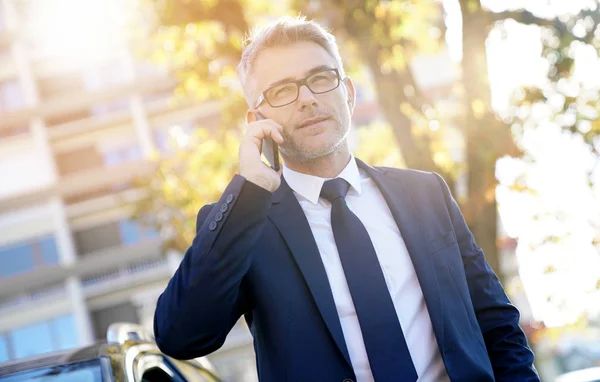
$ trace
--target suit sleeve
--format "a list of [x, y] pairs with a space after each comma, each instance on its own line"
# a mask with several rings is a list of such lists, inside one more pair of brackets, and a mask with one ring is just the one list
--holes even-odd
[[187, 251], [179, 267], [158, 300], [154, 318], [154, 333], [158, 347], [167, 355], [180, 359], [189, 359], [206, 355], [220, 348], [229, 332], [241, 315], [251, 310], [252, 304], [245, 286], [245, 277], [251, 265], [250, 252], [260, 235], [266, 221], [271, 203], [271, 193], [248, 181], [240, 175], [235, 175], [218, 202], [201, 208], [197, 218], [197, 234], [191, 246]]
[[474, 238], [467, 225], [457, 203], [451, 195], [449, 188], [441, 176], [435, 174], [442, 188], [446, 204], [453, 226], [461, 253], [470, 293], [478, 322], [482, 332], [493, 369], [497, 381], [540, 381], [539, 377], [533, 365], [534, 355], [528, 345], [526, 337], [519, 326], [520, 313], [510, 301], [496, 275], [485, 259], [483, 251], [476, 245]]

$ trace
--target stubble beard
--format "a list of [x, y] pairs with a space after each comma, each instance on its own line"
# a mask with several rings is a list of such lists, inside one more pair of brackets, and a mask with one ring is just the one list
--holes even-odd
[[280, 152], [286, 157], [290, 158], [291, 160], [303, 163], [310, 162], [323, 157], [330, 155], [335, 152], [346, 139], [349, 131], [350, 124], [350, 120], [349, 116], [344, 116], [341, 121], [334, 117], [336, 123], [335, 134], [331, 141], [326, 146], [312, 147], [306, 147], [296, 140], [284, 129], [282, 133], [284, 140], [284, 144], [279, 147]]

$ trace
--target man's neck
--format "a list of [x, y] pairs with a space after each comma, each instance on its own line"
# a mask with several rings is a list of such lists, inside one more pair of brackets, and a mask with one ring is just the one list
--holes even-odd
[[289, 158], [285, 160], [285, 165], [292, 170], [301, 173], [326, 178], [333, 178], [340, 174], [342, 171], [348, 164], [351, 158], [351, 156], [347, 145], [341, 145], [339, 148], [329, 155], [303, 162], [290, 160]]

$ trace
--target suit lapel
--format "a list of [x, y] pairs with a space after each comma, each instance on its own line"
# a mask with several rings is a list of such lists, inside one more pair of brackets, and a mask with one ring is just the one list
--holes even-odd
[[269, 215], [286, 242], [306, 282], [314, 300], [327, 327], [339, 349], [351, 368], [351, 363], [330, 286], [322, 260], [312, 232], [301, 207], [291, 189], [282, 177], [281, 185], [272, 198], [272, 205]]
[[432, 258], [429, 253], [428, 245], [425, 234], [426, 224], [422, 221], [405, 185], [397, 174], [391, 173], [385, 174], [381, 171], [366, 164], [356, 158], [358, 166], [364, 170], [377, 185], [388, 205], [408, 250], [420, 284], [440, 349], [443, 349], [444, 329], [443, 311], [439, 285], [437, 279]]
[[[339, 349], [351, 367], [350, 360], [328, 279], [316, 244], [309, 225], [302, 209], [292, 191], [282, 176], [282, 184], [273, 196], [273, 204], [269, 215], [286, 242], [306, 282], [326, 325]], [[388, 205], [408, 250], [420, 284], [440, 350], [443, 349], [444, 329], [443, 311], [439, 285], [436, 277], [434, 264], [430, 255], [425, 234], [426, 224], [420, 219], [416, 208], [410, 197], [406, 186], [395, 173], [387, 174], [356, 159], [358, 166], [366, 172], [377, 185]]]

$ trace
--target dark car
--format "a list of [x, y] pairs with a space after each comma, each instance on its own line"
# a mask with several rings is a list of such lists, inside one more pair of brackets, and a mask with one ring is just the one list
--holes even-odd
[[36, 381], [41, 382], [98, 382], [102, 381], [153, 382], [173, 381], [180, 382], [190, 381], [197, 382], [222, 382], [210, 362], [204, 358], [185, 361], [176, 360], [161, 353], [151, 337], [139, 325], [124, 323], [112, 324], [107, 333], [107, 342], [72, 350], [52, 353], [31, 358], [0, 364], [0, 382]]

